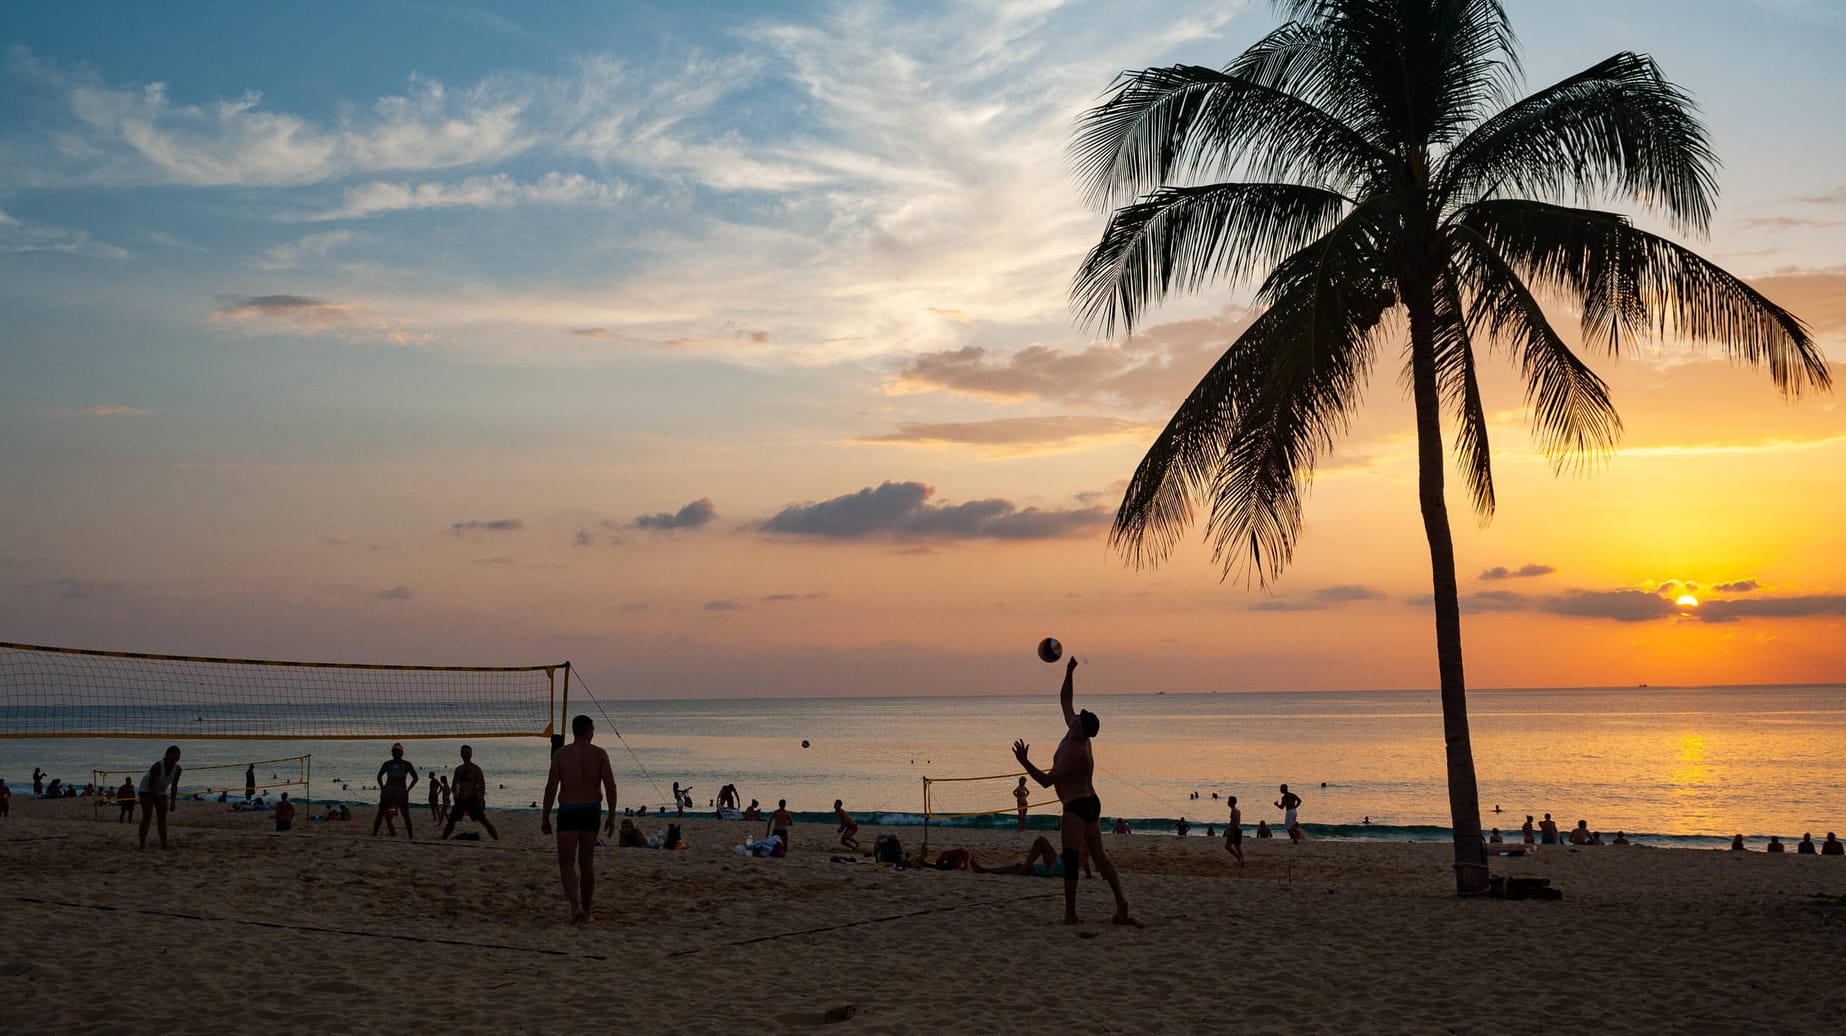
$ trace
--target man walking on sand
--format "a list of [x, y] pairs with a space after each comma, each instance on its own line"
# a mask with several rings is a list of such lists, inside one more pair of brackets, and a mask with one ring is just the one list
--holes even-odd
[[1281, 797], [1275, 804], [1276, 808], [1284, 810], [1284, 819], [1283, 826], [1293, 843], [1298, 844], [1302, 841], [1303, 836], [1297, 820], [1297, 812], [1302, 802], [1299, 796], [1289, 791], [1288, 785], [1282, 784], [1279, 788]]
[[460, 749], [462, 764], [454, 771], [451, 782], [454, 792], [454, 803], [440, 838], [448, 839], [457, 821], [466, 816], [478, 823], [497, 841], [497, 831], [485, 814], [485, 796], [486, 784], [483, 769], [472, 762], [472, 747], [464, 744]]
[[[376, 838], [381, 823], [387, 822], [389, 811], [393, 810], [404, 821], [407, 838], [414, 838], [410, 806], [410, 791], [420, 779], [415, 767], [404, 759], [404, 745], [395, 742], [391, 747], [391, 759], [382, 764], [376, 776], [380, 791], [379, 805], [374, 818], [372, 834]], [[396, 833], [393, 826], [392, 837]]]
[[1100, 822], [1101, 804], [1093, 786], [1094, 757], [1091, 741], [1099, 731], [1100, 720], [1086, 709], [1079, 712], [1073, 708], [1074, 670], [1079, 663], [1074, 655], [1068, 661], [1060, 693], [1060, 703], [1067, 730], [1056, 751], [1050, 771], [1039, 770], [1029, 759], [1029, 746], [1021, 739], [1014, 741], [1015, 758], [1041, 786], [1054, 787], [1064, 808], [1060, 823], [1066, 924], [1077, 924], [1076, 899], [1079, 866], [1085, 851], [1094, 858], [1113, 893], [1116, 905], [1113, 923], [1140, 926], [1130, 915], [1116, 869], [1103, 848]]
[[1238, 861], [1241, 868], [1244, 864], [1244, 857], [1241, 847], [1242, 837], [1241, 824], [1242, 816], [1237, 797], [1233, 795], [1228, 797], [1229, 818], [1225, 833], [1225, 847]]
[[560, 876], [572, 914], [570, 924], [581, 925], [593, 921], [594, 859], [602, 800], [606, 796], [610, 812], [601, 825], [605, 834], [613, 835], [616, 823], [617, 790], [607, 752], [592, 744], [594, 725], [588, 715], [577, 715], [572, 722], [573, 742], [554, 752], [543, 800], [542, 834], [551, 835], [553, 830], [551, 818], [554, 801], [558, 803], [557, 847]]

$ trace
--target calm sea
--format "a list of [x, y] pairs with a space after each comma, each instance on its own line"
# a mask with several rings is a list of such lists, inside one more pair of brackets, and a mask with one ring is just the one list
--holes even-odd
[[[1484, 824], [1515, 832], [1526, 814], [1551, 813], [1565, 829], [1585, 818], [1592, 829], [1660, 844], [1708, 846], [1739, 832], [1756, 839], [1846, 828], [1846, 685], [1665, 689], [1474, 690], [1470, 713]], [[1434, 692], [1293, 692], [1206, 695], [1080, 696], [1101, 718], [1097, 781], [1106, 817], [1127, 816], [1138, 832], [1170, 832], [1176, 819], [1223, 826], [1226, 795], [1239, 795], [1247, 824], [1281, 818], [1272, 803], [1282, 782], [1306, 800], [1299, 816], [1310, 837], [1446, 839], [1448, 823], [1440, 709]], [[674, 781], [689, 785], [702, 808], [725, 782], [770, 808], [783, 797], [804, 821], [819, 823], [837, 797], [864, 822], [921, 823], [924, 779], [1016, 774], [1009, 744], [1023, 737], [1044, 766], [1063, 731], [1054, 695], [1036, 697], [662, 701], [586, 702], [615, 765], [624, 805], [662, 806]], [[244, 761], [312, 752], [315, 801], [364, 802], [386, 752], [381, 742], [251, 742], [184, 741], [185, 764], [236, 763], [238, 770], [193, 775], [239, 786]], [[145, 770], [163, 745], [148, 740], [0, 740], [0, 774], [22, 795], [35, 766], [81, 785], [95, 768]], [[549, 751], [540, 739], [485, 739], [474, 742], [497, 808], [526, 808], [541, 797]], [[937, 813], [1009, 808], [1014, 781], [931, 783]], [[456, 764], [458, 741], [413, 741], [408, 756], [421, 769], [446, 773]], [[1052, 826], [1056, 807], [1034, 810], [1034, 826]], [[1003, 817], [954, 821], [965, 824], [1013, 823]]]

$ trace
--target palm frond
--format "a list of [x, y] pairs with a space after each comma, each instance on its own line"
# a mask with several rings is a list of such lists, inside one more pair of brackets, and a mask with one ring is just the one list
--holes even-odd
[[1496, 507], [1486, 415], [1478, 382], [1477, 367], [1469, 324], [1455, 273], [1446, 269], [1438, 279], [1433, 297], [1435, 322], [1434, 359], [1438, 386], [1442, 399], [1454, 415], [1456, 425], [1455, 452], [1458, 468], [1467, 485], [1473, 510], [1483, 522], [1491, 518]]
[[1460, 212], [1456, 223], [1477, 233], [1525, 280], [1565, 291], [1581, 306], [1585, 341], [1618, 354], [1626, 338], [1678, 335], [1696, 342], [1717, 342], [1734, 361], [1768, 369], [1776, 386], [1790, 398], [1832, 384], [1827, 363], [1802, 322], [1740, 279], [1676, 243], [1638, 229], [1619, 214], [1578, 209], [1532, 201], [1497, 200], [1475, 203]]
[[1324, 189], [1287, 184], [1230, 184], [1163, 188], [1137, 203], [1116, 209], [1100, 241], [1089, 251], [1072, 285], [1072, 297], [1085, 321], [1099, 324], [1104, 334], [1113, 335], [1118, 324], [1132, 331], [1144, 309], [1175, 291], [1191, 291], [1213, 280], [1236, 281], [1271, 266], [1325, 234], [1337, 221], [1345, 202], [1341, 195]]
[[1334, 117], [1285, 91], [1224, 72], [1198, 66], [1178, 65], [1123, 73], [1113, 95], [1082, 117], [1070, 151], [1078, 177], [1091, 201], [1104, 209], [1162, 186], [1198, 179], [1228, 179], [1231, 172], [1242, 170], [1253, 180], [1322, 184], [1343, 191], [1374, 176], [1391, 158]]
[[1520, 196], [1555, 202], [1585, 201], [1616, 195], [1664, 212], [1679, 230], [1701, 232], [1708, 226], [1716, 199], [1715, 157], [1690, 97], [1663, 77], [1650, 56], [1622, 52], [1515, 104], [1476, 127], [1445, 158], [1439, 180], [1444, 197], [1456, 206], [1498, 196]]
[[1599, 459], [1615, 447], [1623, 425], [1609, 397], [1605, 382], [1574, 354], [1550, 324], [1540, 305], [1516, 272], [1495, 252], [1488, 240], [1467, 227], [1457, 227], [1451, 235], [1460, 280], [1472, 295], [1471, 326], [1494, 341], [1508, 344], [1520, 369], [1527, 405], [1531, 408], [1534, 439], [1556, 472]]

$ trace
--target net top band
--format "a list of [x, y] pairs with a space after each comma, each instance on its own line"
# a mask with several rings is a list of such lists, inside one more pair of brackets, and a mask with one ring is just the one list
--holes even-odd
[[521, 666], [444, 666], [266, 660], [144, 653], [59, 647], [9, 642], [0, 642], [0, 649], [8, 649], [103, 657], [263, 666], [405, 671], [466, 672], [536, 672], [570, 668], [570, 662]]

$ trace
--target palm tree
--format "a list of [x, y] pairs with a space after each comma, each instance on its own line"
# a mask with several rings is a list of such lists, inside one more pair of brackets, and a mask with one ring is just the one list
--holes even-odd
[[1786, 396], [1829, 387], [1829, 371], [1801, 321], [1716, 265], [1617, 213], [1570, 205], [1611, 198], [1660, 215], [1678, 232], [1704, 232], [1714, 209], [1716, 160], [1692, 101], [1645, 55], [1623, 52], [1515, 102], [1520, 73], [1514, 32], [1496, 0], [1281, 0], [1285, 22], [1221, 70], [1184, 64], [1124, 73], [1078, 127], [1072, 153], [1094, 201], [1113, 215], [1073, 281], [1073, 304], [1106, 334], [1132, 330], [1145, 310], [1171, 293], [1269, 272], [1255, 295], [1259, 314], [1184, 400], [1139, 464], [1115, 518], [1110, 543], [1138, 567], [1161, 561], [1203, 503], [1215, 562], [1268, 586], [1291, 559], [1301, 523], [1301, 493], [1320, 455], [1348, 425], [1375, 357], [1388, 342], [1404, 341], [1418, 443], [1419, 497], [1430, 554], [1457, 887], [1462, 895], [1483, 892], [1487, 876], [1466, 710], [1459, 601], [1444, 483], [1441, 419], [1449, 417], [1459, 470], [1480, 520], [1491, 518], [1495, 498], [1474, 345], [1487, 342], [1507, 350], [1522, 376], [1536, 442], [1558, 470], [1610, 452], [1622, 428], [1604, 385], [1552, 326], [1540, 298], [1578, 308], [1584, 348], [1615, 353], [1646, 335], [1718, 342], [1735, 361], [1765, 367]]

